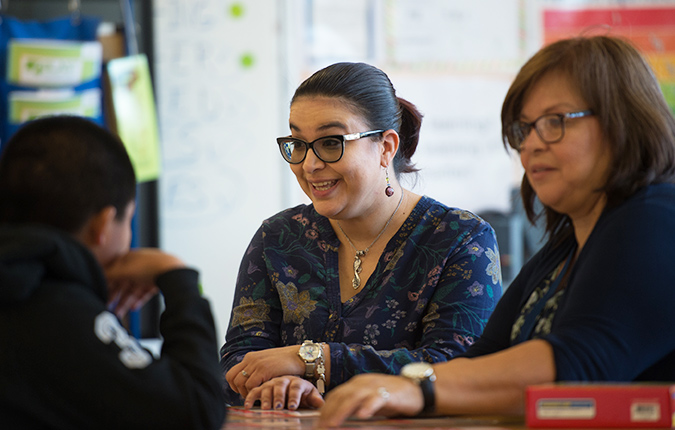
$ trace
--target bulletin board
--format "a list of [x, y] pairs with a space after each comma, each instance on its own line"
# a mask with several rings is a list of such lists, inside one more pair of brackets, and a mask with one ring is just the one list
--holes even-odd
[[673, 112], [675, 112], [675, 1], [591, 2], [580, 7], [561, 8], [553, 2], [543, 8], [543, 38], [545, 44], [573, 35], [591, 32], [596, 33], [606, 33], [629, 39], [645, 54], [661, 84], [666, 99]]

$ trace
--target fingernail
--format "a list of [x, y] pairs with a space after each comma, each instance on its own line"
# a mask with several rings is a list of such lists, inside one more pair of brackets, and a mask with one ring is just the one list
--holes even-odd
[[283, 403], [279, 402], [278, 401], [275, 405], [275, 409], [283, 409]]
[[288, 405], [288, 409], [295, 410], [297, 407], [298, 406], [294, 403], [289, 403]]

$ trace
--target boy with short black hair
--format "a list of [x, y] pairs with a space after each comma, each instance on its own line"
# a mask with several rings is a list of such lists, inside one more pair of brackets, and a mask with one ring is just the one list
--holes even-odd
[[[157, 429], [219, 429], [226, 414], [213, 319], [208, 301], [200, 297], [197, 272], [186, 267], [180, 259], [152, 248], [129, 251], [136, 185], [133, 168], [122, 142], [112, 134], [82, 117], [57, 116], [33, 120], [21, 128], [6, 144], [0, 157], [0, 341], [0, 423], [8, 428]], [[111, 311], [120, 316], [148, 300], [158, 290], [162, 292], [166, 307], [159, 322], [163, 341], [161, 357], [155, 358], [131, 337]]]

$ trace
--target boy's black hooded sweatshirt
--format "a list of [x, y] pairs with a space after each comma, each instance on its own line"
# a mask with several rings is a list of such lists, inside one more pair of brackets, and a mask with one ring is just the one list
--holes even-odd
[[101, 267], [89, 250], [73, 238], [50, 228], [35, 226], [1, 226], [0, 231], [0, 427], [10, 429], [220, 429], [226, 413], [213, 319], [208, 302], [200, 296], [197, 271], [189, 269], [172, 270], [156, 280], [166, 303], [160, 322], [160, 331], [163, 338], [161, 357], [156, 359], [123, 329], [116, 317], [107, 310], [107, 285]]

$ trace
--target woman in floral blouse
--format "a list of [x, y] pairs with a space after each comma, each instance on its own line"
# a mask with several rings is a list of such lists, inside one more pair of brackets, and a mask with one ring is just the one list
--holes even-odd
[[290, 375], [302, 376], [329, 390], [356, 374], [371, 372], [398, 373], [405, 364], [418, 361], [443, 362], [465, 351], [479, 337], [502, 292], [499, 256], [494, 232], [488, 224], [468, 211], [451, 208], [426, 196], [420, 196], [400, 186], [399, 175], [418, 171], [410, 160], [417, 147], [422, 116], [414, 105], [398, 97], [385, 72], [364, 63], [338, 63], [319, 71], [300, 85], [291, 101], [290, 122], [291, 136], [277, 139], [281, 153], [312, 203], [287, 209], [264, 221], [250, 243], [240, 266], [230, 324], [221, 353], [221, 364], [227, 380], [226, 390], [231, 404], [241, 404], [248, 391], [277, 376]]

